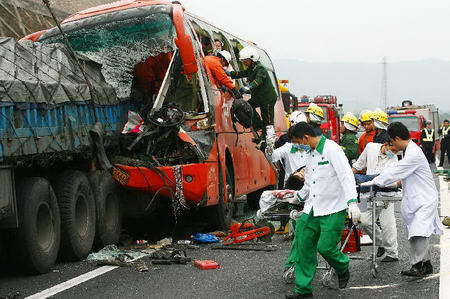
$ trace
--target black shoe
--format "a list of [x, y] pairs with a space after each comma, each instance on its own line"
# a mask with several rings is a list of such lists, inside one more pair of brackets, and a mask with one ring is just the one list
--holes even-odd
[[422, 275], [425, 276], [433, 273], [433, 267], [430, 261], [429, 260], [424, 262], [423, 261], [422, 270]]
[[348, 269], [343, 275], [339, 276], [338, 277], [339, 288], [342, 289], [346, 287], [350, 278], [350, 274]]
[[399, 259], [395, 257], [386, 256], [386, 257], [381, 260], [381, 262], [395, 262], [399, 261]]
[[384, 247], [378, 247], [377, 253], [377, 257], [380, 257], [384, 255], [386, 251]]
[[410, 270], [407, 270], [401, 271], [401, 275], [403, 275], [413, 277], [421, 277], [422, 275], [422, 262], [420, 262], [412, 266]]
[[313, 294], [311, 293], [307, 294], [293, 293], [291, 294], [285, 295], [285, 298], [290, 299], [296, 299], [305, 298], [309, 298], [313, 297]]

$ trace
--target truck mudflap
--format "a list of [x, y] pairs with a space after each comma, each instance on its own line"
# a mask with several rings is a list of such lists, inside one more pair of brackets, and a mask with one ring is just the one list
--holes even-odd
[[217, 163], [196, 163], [183, 165], [158, 167], [153, 168], [130, 166], [115, 164], [112, 171], [114, 179], [121, 185], [125, 187], [166, 197], [180, 197], [190, 204], [200, 204], [206, 198], [208, 189], [210, 189], [212, 180], [217, 177]]

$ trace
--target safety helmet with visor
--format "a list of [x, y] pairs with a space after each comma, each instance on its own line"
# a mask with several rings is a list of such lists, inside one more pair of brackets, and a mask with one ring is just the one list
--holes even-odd
[[309, 115], [309, 118], [312, 123], [316, 123], [320, 124], [324, 119], [324, 113], [321, 107], [313, 103], [311, 103], [308, 107], [305, 112], [306, 113]]
[[348, 112], [342, 117], [341, 121], [343, 122], [345, 128], [353, 132], [356, 132], [358, 129], [359, 125], [359, 121], [356, 116], [352, 115], [354, 114], [350, 112]]
[[222, 50], [218, 52], [217, 56], [222, 57], [229, 63], [230, 63], [232, 58], [230, 52], [229, 52], [225, 50]]
[[253, 47], [244, 47], [239, 53], [239, 60], [243, 60], [248, 59], [253, 60], [251, 61], [256, 62], [259, 60], [260, 56], [257, 50]]
[[293, 111], [289, 117], [290, 126], [292, 127], [293, 126], [300, 122], [307, 122], [307, 118], [306, 118], [305, 114], [300, 111]]
[[389, 124], [388, 120], [388, 116], [386, 112], [385, 112], [380, 109], [376, 109], [373, 113], [371, 117], [371, 119], [373, 119], [375, 127], [382, 130], [387, 130], [387, 128]]

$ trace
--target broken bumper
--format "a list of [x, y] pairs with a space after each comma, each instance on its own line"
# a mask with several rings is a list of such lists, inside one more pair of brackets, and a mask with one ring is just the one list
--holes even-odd
[[[208, 177], [213, 178], [217, 178], [217, 163], [197, 163], [178, 166], [170, 166], [150, 168], [131, 166], [116, 164], [113, 169], [113, 177], [118, 183], [125, 187], [141, 191], [159, 195], [165, 197], [171, 197], [176, 192], [176, 188], [182, 186], [182, 192], [186, 201], [197, 204], [199, 204], [205, 199], [208, 188]], [[180, 175], [175, 175], [177, 167], [181, 169]]]

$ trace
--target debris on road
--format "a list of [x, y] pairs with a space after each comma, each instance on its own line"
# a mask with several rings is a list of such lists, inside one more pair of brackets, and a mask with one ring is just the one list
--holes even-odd
[[159, 245], [163, 246], [163, 247], [172, 245], [173, 241], [173, 239], [171, 238], [164, 238], [164, 239], [157, 241], [157, 245]]
[[212, 246], [211, 249], [214, 250], [228, 250], [247, 251], [259, 251], [272, 252], [278, 250], [276, 249], [278, 248], [270, 246], [260, 247], [253, 246], [258, 244], [253, 244], [251, 245], [242, 245], [236, 246], [224, 245]]
[[203, 270], [217, 269], [220, 268], [220, 265], [216, 262], [212, 260], [195, 260], [194, 263], [195, 266], [200, 269]]
[[218, 237], [212, 234], [196, 233], [193, 236], [193, 240], [198, 243], [217, 243], [220, 241]]

